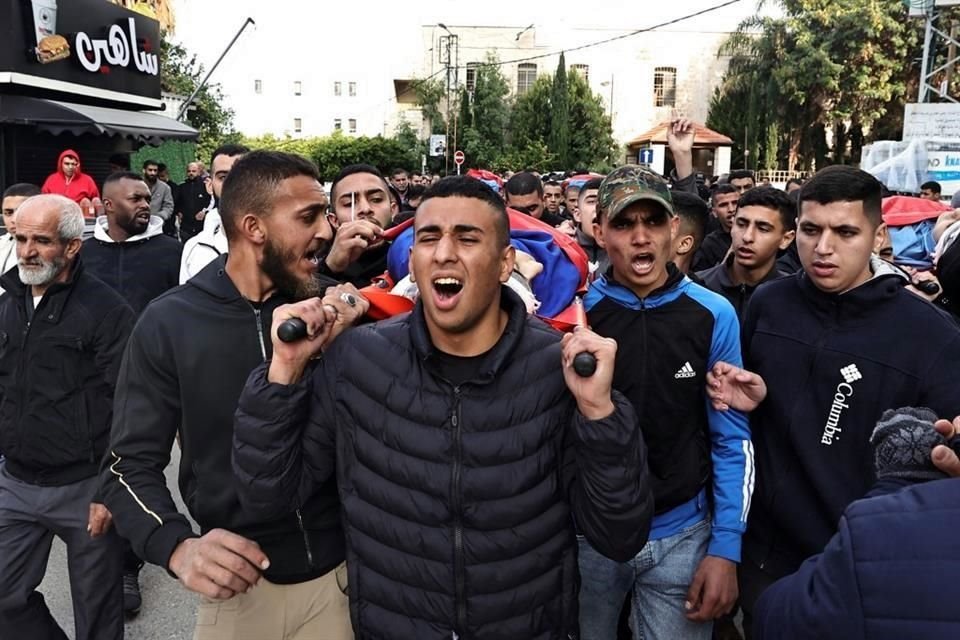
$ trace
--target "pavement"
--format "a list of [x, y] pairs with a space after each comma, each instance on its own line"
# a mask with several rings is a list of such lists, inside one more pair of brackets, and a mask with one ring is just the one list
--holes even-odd
[[[143, 604], [140, 613], [126, 622], [125, 635], [127, 640], [191, 640], [195, 621], [196, 596], [186, 590], [164, 570], [154, 565], [146, 564], [141, 572], [140, 579]], [[49, 608], [70, 639], [75, 640], [73, 616], [67, 568], [65, 545], [55, 537], [45, 578], [39, 589], [43, 594]], [[165, 471], [168, 485], [181, 513], [187, 514], [177, 488], [176, 478], [180, 460], [179, 447], [174, 446], [170, 464]]]

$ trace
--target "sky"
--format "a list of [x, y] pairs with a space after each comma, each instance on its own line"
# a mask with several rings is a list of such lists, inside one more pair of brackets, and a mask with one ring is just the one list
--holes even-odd
[[[470, 3], [459, 0], [428, 0], [421, 2], [404, 2], [376, 0], [355, 0], [348, 2], [318, 2], [302, 0], [174, 0], [176, 23], [175, 39], [188, 48], [208, 69], [249, 15], [257, 24], [247, 30], [223, 63], [224, 70], [241, 71], [246, 58], [268, 49], [287, 49], [290, 56], [314, 56], [318, 64], [360, 70], [379, 67], [398, 77], [408, 76], [422, 61], [420, 26], [442, 23], [453, 29], [458, 25], [536, 27], [538, 39], [549, 40], [551, 30], [577, 37], [570, 29], [578, 27], [609, 29], [612, 36], [627, 31], [644, 28], [729, 1], [725, 0], [673, 0], [669, 2], [609, 0], [592, 0], [588, 3], [570, 0], [530, 3], [513, 0], [486, 0], [482, 3]], [[743, 18], [756, 12], [756, 0], [736, 0], [732, 5], [668, 28], [673, 30], [732, 31]]]

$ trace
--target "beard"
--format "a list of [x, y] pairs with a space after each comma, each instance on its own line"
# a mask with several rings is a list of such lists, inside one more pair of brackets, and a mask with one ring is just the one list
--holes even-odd
[[[28, 262], [18, 261], [18, 274], [23, 284], [31, 286], [40, 286], [45, 285], [53, 281], [63, 270], [66, 265], [66, 259], [62, 256], [49, 261], [38, 258], [32, 260]], [[41, 267], [38, 269], [24, 269], [27, 266]]]
[[261, 269], [271, 280], [281, 294], [293, 300], [298, 301], [313, 297], [319, 297], [321, 293], [321, 288], [319, 280], [312, 276], [305, 280], [300, 280], [290, 270], [287, 265], [295, 262], [300, 258], [294, 251], [282, 249], [268, 239], [264, 247]]

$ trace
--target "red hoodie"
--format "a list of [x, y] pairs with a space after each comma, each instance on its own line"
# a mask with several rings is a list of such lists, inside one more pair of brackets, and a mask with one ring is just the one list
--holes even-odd
[[[79, 204], [85, 198], [91, 200], [101, 197], [98, 188], [94, 180], [89, 175], [82, 173], [79, 156], [75, 151], [68, 149], [62, 152], [59, 157], [56, 171], [47, 177], [41, 189], [42, 193], [63, 195], [73, 200]], [[78, 165], [72, 178], [68, 179], [61, 168], [64, 157], [72, 157], [77, 160]]]

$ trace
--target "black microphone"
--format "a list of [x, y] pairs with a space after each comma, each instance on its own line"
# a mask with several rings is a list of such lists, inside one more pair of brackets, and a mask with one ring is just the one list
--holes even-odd
[[277, 333], [280, 340], [286, 343], [291, 343], [301, 340], [307, 336], [307, 325], [302, 319], [294, 317], [286, 320], [281, 323], [277, 329]]
[[590, 377], [595, 373], [597, 366], [597, 361], [595, 357], [592, 353], [584, 351], [576, 355], [573, 361], [573, 369], [580, 377]]

